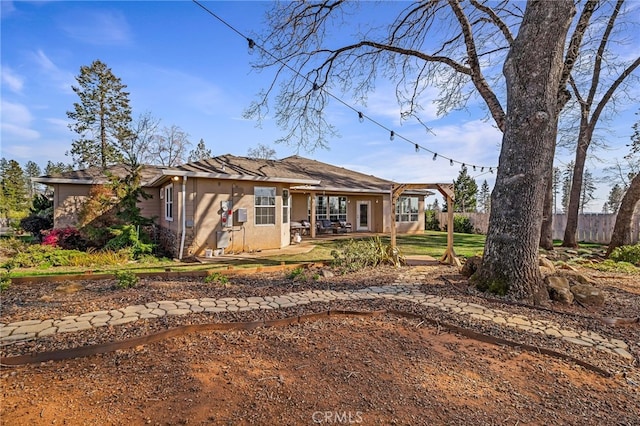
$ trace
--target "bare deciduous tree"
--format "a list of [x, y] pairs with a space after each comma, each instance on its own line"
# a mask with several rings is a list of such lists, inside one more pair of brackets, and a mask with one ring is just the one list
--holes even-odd
[[148, 148], [148, 153], [151, 159], [153, 159], [153, 164], [171, 167], [184, 163], [187, 157], [189, 147], [191, 144], [188, 139], [190, 136], [177, 125], [163, 128], [160, 133], [153, 136]]
[[[594, 51], [584, 48], [579, 59], [583, 66], [576, 66], [570, 81], [571, 88], [580, 112], [579, 117], [579, 132], [577, 138], [576, 150], [569, 203], [567, 210], [567, 222], [562, 245], [566, 247], [577, 247], [576, 234], [583, 190], [585, 175], [585, 164], [589, 148], [592, 142], [595, 130], [607, 107], [614, 103], [616, 92], [620, 90], [625, 90], [625, 84], [640, 65], [640, 57], [624, 61], [617, 59], [612, 51], [610, 46], [614, 41], [612, 37], [617, 21], [623, 11], [624, 0], [616, 0], [610, 13], [601, 13], [609, 18], [600, 25], [594, 25], [590, 27], [592, 32], [602, 32], [597, 37], [593, 37], [597, 43], [597, 47]], [[586, 76], [586, 82], [581, 80], [585, 66], [590, 71]], [[602, 2], [600, 8], [605, 8], [610, 5], [606, 2]]]
[[249, 158], [260, 159], [276, 159], [276, 150], [266, 145], [260, 143], [254, 148], [249, 148], [247, 155]]
[[[275, 67], [277, 71], [275, 80], [246, 112], [249, 117], [263, 117], [269, 113], [269, 102], [276, 92], [275, 115], [278, 123], [287, 129], [284, 139], [308, 150], [326, 146], [328, 137], [336, 133], [324, 114], [334, 90], [352, 94], [363, 103], [380, 75], [395, 82], [397, 99], [404, 119], [415, 118], [419, 123], [424, 91], [432, 86], [440, 90], [436, 103], [441, 114], [465, 106], [472, 95], [481, 97], [498, 128], [505, 132], [496, 184], [492, 199], [492, 218], [479, 283], [488, 289], [508, 292], [521, 299], [538, 300], [545, 297], [537, 264], [537, 249], [541, 226], [543, 201], [547, 174], [550, 180], [557, 128], [557, 115], [571, 95], [565, 88], [585, 30], [597, 1], [590, 0], [585, 3], [576, 23], [564, 58], [564, 44], [575, 9], [573, 3], [567, 0], [550, 2], [529, 0], [523, 13], [519, 4], [503, 1], [491, 3], [475, 0], [464, 2], [454, 0], [405, 3], [385, 32], [374, 29], [355, 36], [354, 42], [330, 48], [329, 29], [338, 27], [350, 18], [355, 2], [328, 1], [281, 3], [267, 16], [271, 29], [261, 42], [265, 47], [257, 68]], [[510, 113], [505, 114], [500, 97], [506, 91]], [[504, 66], [505, 79], [497, 74], [498, 66], [504, 62], [508, 52], [510, 57]], [[549, 99], [551, 86], [554, 102]]]

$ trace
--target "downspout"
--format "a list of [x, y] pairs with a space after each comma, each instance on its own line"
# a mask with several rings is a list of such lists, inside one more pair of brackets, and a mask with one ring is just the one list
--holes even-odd
[[183, 260], [183, 254], [185, 242], [186, 234], [186, 186], [187, 176], [184, 174], [182, 184], [182, 195], [181, 230], [182, 231], [181, 236], [179, 255], [179, 260]]

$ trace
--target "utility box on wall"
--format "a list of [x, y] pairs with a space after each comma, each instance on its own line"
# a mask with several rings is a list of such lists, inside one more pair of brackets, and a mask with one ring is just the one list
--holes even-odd
[[245, 208], [238, 208], [235, 213], [236, 215], [236, 221], [239, 223], [244, 223], [248, 221], [247, 213], [247, 209]]
[[231, 233], [228, 231], [217, 231], [216, 234], [217, 239], [216, 243], [216, 247], [218, 248], [222, 248], [223, 249], [229, 247], [231, 238]]
[[221, 201], [221, 222], [222, 228], [229, 228], [233, 227], [233, 205], [232, 201]]

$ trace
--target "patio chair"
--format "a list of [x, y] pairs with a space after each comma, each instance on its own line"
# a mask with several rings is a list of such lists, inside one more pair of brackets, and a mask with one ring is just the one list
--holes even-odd
[[324, 220], [319, 220], [317, 223], [317, 232], [320, 233], [328, 233], [333, 232], [334, 228], [334, 227], [331, 221], [326, 219], [322, 219]]

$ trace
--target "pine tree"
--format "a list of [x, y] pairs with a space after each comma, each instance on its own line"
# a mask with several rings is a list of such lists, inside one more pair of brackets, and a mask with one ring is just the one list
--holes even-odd
[[67, 116], [75, 122], [68, 127], [78, 134], [79, 138], [73, 141], [70, 153], [75, 164], [81, 167], [98, 166], [105, 168], [109, 165], [119, 162], [121, 157], [118, 147], [121, 141], [129, 139], [130, 125], [132, 120], [129, 102], [129, 93], [123, 90], [127, 87], [112, 72], [110, 68], [99, 60], [95, 60], [90, 66], [82, 66], [79, 74], [76, 78], [79, 86], [72, 86], [73, 91], [79, 96], [80, 102], [74, 103], [74, 111], [67, 111]]
[[561, 203], [564, 213], [566, 213], [568, 208], [570, 193], [571, 189], [571, 185], [573, 174], [574, 163], [572, 161], [566, 165], [565, 169], [562, 174], [562, 196]]
[[590, 201], [594, 199], [594, 193], [596, 189], [595, 182], [593, 176], [589, 170], [585, 170], [583, 177], [583, 182], [581, 190], [580, 205], [580, 212], [584, 214], [584, 209]]
[[553, 170], [552, 184], [553, 186], [553, 211], [556, 215], [558, 212], [557, 203], [558, 193], [560, 189], [560, 183], [562, 172], [561, 174], [561, 169], [558, 167], [554, 167]]
[[48, 176], [57, 176], [63, 174], [61, 173], [69, 172], [73, 170], [73, 166], [69, 164], [66, 164], [62, 162], [52, 162], [50, 159], [45, 167], [44, 174]]
[[490, 209], [491, 201], [491, 194], [489, 186], [487, 180], [485, 179], [480, 189], [478, 197], [478, 201], [480, 205], [480, 207], [484, 213], [489, 213]]
[[188, 157], [188, 162], [193, 162], [203, 160], [212, 157], [212, 151], [206, 147], [204, 140], [201, 138], [195, 149], [191, 151]]
[[476, 195], [478, 191], [478, 186], [474, 179], [468, 174], [467, 167], [463, 165], [459, 173], [458, 177], [454, 182], [454, 191], [455, 195], [454, 206], [454, 211], [461, 212], [475, 212], [477, 203]]
[[617, 213], [621, 202], [624, 195], [625, 191], [620, 185], [616, 183], [611, 189], [606, 203], [609, 211], [612, 213]]
[[2, 161], [2, 173], [0, 183], [0, 190], [1, 196], [0, 201], [0, 216], [11, 220], [20, 219], [28, 214], [30, 200], [28, 193], [25, 175], [23, 170], [18, 162], [14, 160]]
[[32, 161], [28, 161], [25, 165], [25, 169], [24, 170], [26, 175], [29, 198], [32, 199], [39, 191], [40, 193], [41, 186], [36, 183], [31, 181], [31, 178], [37, 177], [41, 175], [41, 171], [40, 166], [36, 163]]

